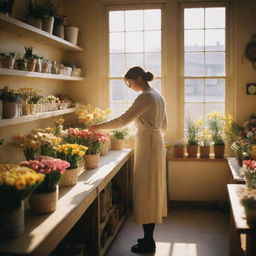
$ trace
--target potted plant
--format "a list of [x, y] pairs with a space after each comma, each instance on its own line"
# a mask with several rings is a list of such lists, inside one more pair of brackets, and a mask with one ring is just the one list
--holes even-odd
[[199, 140], [198, 138], [199, 134], [200, 124], [201, 123], [193, 121], [189, 119], [187, 119], [186, 124], [186, 131], [187, 145], [187, 149], [188, 157], [192, 157], [196, 158], [197, 156]]
[[16, 52], [11, 52], [7, 54], [2, 54], [2, 65], [4, 68], [13, 69], [15, 62], [15, 61], [17, 54]]
[[43, 57], [42, 56], [38, 56], [36, 53], [34, 56], [35, 60], [36, 58], [35, 72], [37, 72], [41, 73], [42, 71], [42, 63]]
[[30, 114], [32, 114], [32, 115], [37, 113], [37, 111], [39, 108], [37, 106], [43, 98], [43, 96], [39, 94], [36, 94], [29, 96], [27, 100], [27, 104], [29, 104], [30, 110]]
[[17, 165], [4, 164], [0, 164], [0, 214], [1, 232], [1, 236], [8, 238], [16, 237], [22, 234], [24, 230], [24, 213], [23, 200], [29, 196], [38, 186], [44, 179], [44, 175], [37, 173], [33, 170], [29, 168], [25, 167], [21, 167]]
[[36, 59], [34, 54], [33, 53], [33, 47], [25, 47], [25, 50], [24, 59], [28, 60], [27, 61], [27, 71], [35, 72], [33, 71], [35, 71]]
[[0, 89], [0, 92], [3, 103], [3, 118], [15, 118], [19, 116], [19, 106], [18, 102], [20, 101], [20, 97], [19, 92], [13, 89], [9, 89], [6, 85], [3, 89]]
[[27, 12], [28, 20], [28, 24], [29, 24], [39, 29], [42, 29], [42, 23], [43, 11], [41, 2], [40, 2], [36, 0], [30, 0], [29, 3]]
[[65, 16], [60, 15], [56, 15], [54, 21], [53, 34], [63, 39], [64, 39], [64, 30]]
[[128, 135], [128, 129], [126, 128], [123, 129], [115, 130], [112, 132], [111, 141], [111, 149], [116, 150], [120, 150], [124, 148], [125, 137]]
[[62, 176], [60, 184], [60, 186], [72, 186], [76, 184], [79, 171], [79, 164], [83, 158], [84, 155], [88, 148], [86, 146], [75, 144], [65, 144], [63, 145], [59, 145], [57, 148], [57, 155], [56, 153], [57, 158], [67, 161], [70, 165], [69, 167]]
[[77, 44], [79, 29], [78, 27], [72, 26], [65, 26], [65, 40], [66, 40], [70, 42], [75, 45]]
[[200, 146], [199, 148], [200, 154], [200, 158], [209, 158], [210, 152], [210, 143], [211, 141], [209, 131], [207, 129], [203, 129], [202, 133]]
[[233, 142], [230, 148], [236, 152], [236, 157], [239, 165], [242, 166], [243, 161], [251, 159], [252, 155], [252, 145], [247, 142], [248, 141], [242, 140], [240, 140]]
[[0, 2], [0, 13], [2, 13], [6, 15], [6, 16], [10, 16], [11, 15], [13, 10], [12, 9], [14, 2], [14, 0], [4, 0]]
[[16, 68], [19, 70], [27, 71], [27, 61], [23, 58], [17, 58], [16, 61]]
[[211, 138], [213, 142], [214, 146], [214, 152], [215, 158], [223, 158], [224, 156], [225, 149], [224, 134], [223, 127], [224, 129], [224, 121], [225, 121], [224, 117], [221, 113], [215, 112], [213, 112], [207, 115], [207, 123], [211, 134]]
[[176, 142], [173, 145], [173, 149], [174, 157], [183, 158], [184, 156], [184, 149], [185, 147], [184, 142], [180, 141]]
[[255, 226], [256, 224], [256, 190], [254, 189], [245, 189], [241, 191], [240, 197], [240, 201], [243, 206], [244, 206], [246, 218], [247, 222], [249, 226]]
[[42, 15], [43, 13], [42, 22], [42, 30], [43, 30], [51, 34], [52, 34], [53, 30], [54, 18], [56, 16], [57, 12], [57, 8], [53, 1], [49, 0], [44, 0], [42, 3]]
[[64, 138], [64, 139], [67, 143], [83, 145], [89, 148], [87, 149], [85, 156], [84, 154], [84, 159], [85, 169], [93, 169], [98, 167], [101, 147], [103, 146], [107, 139], [106, 135], [85, 130], [81, 130], [74, 128], [69, 128]]
[[247, 187], [250, 188], [256, 189], [256, 161], [254, 160], [244, 160], [243, 163], [243, 165], [240, 171], [242, 176], [245, 178], [246, 184]]
[[61, 176], [70, 165], [68, 162], [63, 160], [45, 156], [39, 156], [36, 160], [32, 160], [21, 162], [21, 166], [25, 166], [45, 175], [44, 181], [38, 186], [34, 192], [30, 197], [30, 205], [33, 212], [41, 214], [45, 213], [49, 213], [55, 211], [57, 206], [58, 194], [58, 185], [61, 179]]

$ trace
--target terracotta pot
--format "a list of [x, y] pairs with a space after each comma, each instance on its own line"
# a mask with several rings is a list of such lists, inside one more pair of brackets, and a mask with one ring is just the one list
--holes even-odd
[[174, 145], [173, 150], [174, 148], [174, 157], [183, 158], [184, 156], [184, 145]]
[[30, 201], [31, 210], [35, 213], [41, 214], [54, 212], [55, 211], [57, 207], [58, 193], [58, 185], [56, 189], [56, 190], [52, 192], [48, 193], [34, 193], [30, 196], [29, 203]]
[[225, 146], [226, 145], [214, 145], [214, 152], [215, 158], [224, 158]]
[[124, 148], [124, 144], [125, 140], [123, 139], [111, 138], [111, 149], [114, 150], [122, 150]]
[[79, 168], [74, 168], [76, 169], [67, 169], [63, 174], [61, 178], [60, 184], [60, 188], [61, 187], [73, 186], [77, 184], [78, 172], [79, 174]]
[[2, 60], [2, 64], [3, 68], [13, 69], [15, 62], [15, 58], [8, 56], [10, 57], [3, 57]]
[[98, 154], [90, 155], [84, 155], [84, 166], [86, 170], [88, 170], [93, 169], [98, 167], [100, 155], [98, 152]]
[[197, 157], [198, 147], [198, 145], [187, 145], [187, 149], [188, 157], [195, 158]]
[[109, 153], [110, 147], [110, 145], [111, 143], [109, 138], [104, 144], [100, 151], [101, 156], [102, 155], [105, 155]]
[[256, 209], [249, 209], [246, 207], [245, 206], [245, 211], [247, 222], [248, 225], [251, 226], [256, 226]]
[[70, 26], [66, 26], [65, 29], [65, 40], [66, 40], [76, 45], [77, 43], [79, 28], [77, 27]]
[[43, 17], [42, 22], [42, 30], [47, 32], [51, 34], [52, 34], [53, 31], [54, 17]]
[[39, 29], [42, 29], [42, 19], [35, 18], [31, 16], [29, 16], [28, 19], [28, 24], [30, 24], [30, 25], [35, 27]]
[[36, 59], [29, 59], [27, 63], [27, 71], [34, 72], [35, 71]]
[[64, 39], [64, 25], [63, 24], [61, 25], [54, 25], [53, 30], [53, 34], [63, 39]]
[[19, 108], [17, 103], [15, 102], [9, 102], [3, 101], [3, 115], [2, 113], [3, 118], [15, 118], [19, 116]]
[[199, 151], [200, 149], [200, 158], [209, 158], [210, 152], [210, 146], [200, 146]]
[[17, 208], [13, 210], [9, 210], [5, 211], [4, 212], [0, 211], [0, 219], [1, 235], [7, 238], [11, 238], [20, 236], [23, 232], [25, 228], [24, 221], [24, 205], [22, 201], [20, 205], [18, 208]]

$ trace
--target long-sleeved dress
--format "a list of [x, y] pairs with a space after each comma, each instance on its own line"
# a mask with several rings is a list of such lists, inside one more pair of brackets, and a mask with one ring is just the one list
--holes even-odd
[[157, 223], [162, 223], [162, 217], [167, 215], [166, 175], [165, 145], [162, 136], [162, 132], [166, 130], [167, 125], [166, 110], [166, 106], [164, 97], [152, 88], [141, 93], [135, 100], [131, 107], [123, 114], [119, 117], [100, 125], [100, 128], [105, 129], [114, 129], [122, 127], [134, 120], [137, 128], [135, 148], [135, 160], [133, 186], [133, 198], [134, 210], [133, 214], [135, 222], [140, 224]]

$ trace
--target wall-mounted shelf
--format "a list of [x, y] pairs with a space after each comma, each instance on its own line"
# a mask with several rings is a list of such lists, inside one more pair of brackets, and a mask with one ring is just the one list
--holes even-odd
[[61, 80], [81, 81], [85, 79], [82, 77], [67, 76], [63, 75], [55, 74], [44, 73], [34, 72], [24, 71], [12, 69], [4, 68], [0, 68], [0, 75], [15, 76], [29, 77], [36, 78], [52, 79]]
[[58, 116], [75, 112], [76, 108], [70, 108], [68, 109], [63, 110], [59, 110], [48, 112], [40, 113], [33, 115], [22, 116], [18, 118], [8, 119], [1, 119], [0, 122], [0, 127], [4, 127], [6, 126], [13, 125], [17, 124], [24, 123], [37, 120], [44, 119], [56, 116]]
[[13, 18], [0, 14], [0, 30], [17, 35], [24, 38], [38, 41], [47, 45], [50, 45], [68, 51], [83, 51], [83, 48], [82, 48], [67, 41], [61, 38], [39, 29], [32, 26], [28, 24]]

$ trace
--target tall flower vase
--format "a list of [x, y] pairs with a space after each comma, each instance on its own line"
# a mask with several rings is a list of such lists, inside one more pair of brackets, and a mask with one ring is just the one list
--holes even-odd
[[50, 213], [55, 211], [57, 207], [58, 194], [59, 190], [58, 186], [57, 186], [55, 191], [48, 193], [34, 193], [30, 196], [30, 200], [29, 200], [32, 212], [36, 213], [37, 214], [43, 214]]
[[77, 184], [77, 180], [79, 171], [79, 168], [76, 168], [72, 169], [67, 169], [63, 174], [61, 178], [60, 185], [60, 187], [64, 187], [73, 186]]
[[22, 201], [20, 205], [16, 209], [10, 210], [0, 211], [0, 226], [1, 234], [0, 232], [1, 237], [12, 238], [20, 236], [23, 232], [25, 228], [24, 223], [24, 205]]
[[251, 178], [245, 176], [244, 178], [246, 183], [246, 187], [250, 189], [256, 189], [256, 180], [255, 179], [251, 179]]
[[226, 145], [214, 145], [214, 152], [215, 158], [224, 158], [225, 146]]
[[188, 157], [192, 158], [196, 158], [197, 156], [198, 149], [198, 145], [187, 145], [187, 149]]
[[94, 169], [98, 167], [99, 163], [100, 155], [98, 152], [98, 154], [84, 155], [84, 166], [86, 170]]

